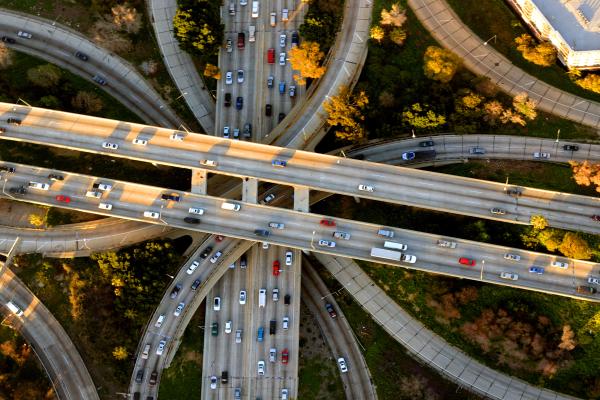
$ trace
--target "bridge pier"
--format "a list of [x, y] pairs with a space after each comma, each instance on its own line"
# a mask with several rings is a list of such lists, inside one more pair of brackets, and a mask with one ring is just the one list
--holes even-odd
[[258, 190], [258, 179], [254, 178], [244, 178], [243, 183], [242, 197], [242, 201], [257, 204]]
[[207, 193], [207, 176], [208, 174], [206, 170], [202, 169], [192, 169], [191, 192], [195, 194], [206, 195]]
[[308, 187], [304, 186], [294, 186], [294, 210], [302, 212], [309, 212], [310, 200], [310, 191]]

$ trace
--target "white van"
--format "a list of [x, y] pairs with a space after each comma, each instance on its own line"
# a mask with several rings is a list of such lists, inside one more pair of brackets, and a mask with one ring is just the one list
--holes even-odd
[[255, 26], [251, 25], [249, 27], [249, 42], [255, 42], [256, 40], [255, 36], [256, 28]]
[[49, 190], [50, 185], [46, 183], [42, 183], [31, 181], [30, 181], [28, 185], [30, 188], [44, 190]]
[[221, 206], [222, 209], [232, 211], [239, 211], [241, 207], [240, 204], [231, 202], [223, 202]]
[[252, 12], [251, 17], [254, 18], [258, 18], [259, 16], [259, 1], [256, 1], [256, 0], [252, 2]]
[[276, 12], [271, 12], [270, 15], [270, 25], [273, 27], [277, 26], [276, 25]]
[[141, 358], [144, 359], [148, 359], [149, 353], [151, 346], [150, 344], [146, 344], [142, 353]]
[[265, 290], [264, 288], [259, 290], [259, 307], [265, 307], [266, 303], [266, 288]]
[[106, 210], [112, 210], [113, 205], [109, 203], [99, 203], [98, 208]]
[[87, 191], [86, 193], [86, 197], [96, 198], [100, 198], [102, 196], [102, 192], [98, 191]]
[[390, 241], [385, 241], [384, 244], [384, 248], [386, 248], [396, 250], [403, 251], [407, 250], [408, 246], [404, 244]]
[[23, 310], [11, 301], [9, 301], [6, 305], [9, 310], [18, 317], [21, 317], [23, 314]]

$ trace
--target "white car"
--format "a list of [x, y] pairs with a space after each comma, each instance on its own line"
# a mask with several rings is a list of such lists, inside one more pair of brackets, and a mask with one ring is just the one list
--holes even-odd
[[350, 240], [351, 236], [349, 233], [339, 231], [335, 231], [333, 234], [333, 237], [336, 238], [347, 240]]
[[213, 309], [215, 311], [219, 311], [221, 308], [221, 298], [217, 296], [217, 297], [214, 298]]
[[280, 47], [284, 48], [286, 45], [286, 41], [287, 35], [285, 34], [280, 34], [280, 39], [279, 44], [280, 42]]
[[365, 184], [361, 184], [359, 185], [358, 186], [358, 190], [363, 191], [369, 192], [373, 192], [374, 191], [374, 187], [373, 186], [363, 185]]
[[275, 195], [271, 193], [272, 194], [268, 194], [264, 199], [264, 203], [267, 204], [271, 202], [275, 199], [276, 196]]
[[239, 302], [241, 305], [245, 305], [246, 303], [246, 292], [245, 290], [241, 290], [239, 296]]
[[411, 264], [415, 263], [417, 259], [416, 256], [407, 254], [403, 254], [401, 260], [402, 261], [407, 263], [411, 263]]
[[285, 254], [285, 265], [290, 266], [292, 265], [293, 261], [293, 254], [291, 251], [287, 251]]
[[158, 345], [156, 352], [156, 355], [162, 355], [163, 352], [166, 344], [166, 340], [161, 340]]
[[195, 261], [197, 260], [193, 261], [186, 271], [187, 274], [190, 275], [193, 273], [200, 264], [199, 261]]
[[262, 248], [264, 249], [268, 249], [269, 247], [269, 243], [267, 242], [263, 242], [262, 244]]
[[344, 373], [345, 373], [349, 370], [348, 369], [345, 359], [343, 357], [339, 357], [337, 361], [341, 372]]
[[158, 212], [150, 211], [146, 211], [143, 213], [144, 217], [155, 219], [159, 219], [160, 218], [160, 214]]
[[184, 139], [184, 134], [180, 132], [175, 132], [170, 135], [169, 139], [175, 141], [183, 141]]
[[333, 248], [337, 245], [336, 244], [334, 241], [330, 241], [321, 239], [321, 240], [318, 241], [318, 245], [320, 246]]
[[225, 323], [225, 332], [226, 334], [230, 334], [232, 331], [232, 321], [230, 320]]
[[217, 162], [213, 160], [205, 159], [204, 160], [200, 160], [200, 164], [206, 166], [215, 167], [217, 166]]
[[555, 261], [554, 260], [551, 264], [552, 267], [556, 267], [565, 269], [569, 267], [569, 264], [565, 262]]
[[269, 355], [269, 360], [271, 363], [275, 363], [276, 361], [277, 356], [277, 352], [276, 348], [270, 348]]
[[22, 38], [30, 39], [32, 38], [32, 34], [28, 32], [24, 31], [18, 31], [18, 33], [17, 35]]
[[247, 0], [240, 0], [240, 5], [244, 6], [248, 4]]
[[274, 302], [277, 302], [279, 299], [279, 290], [278, 288], [274, 288], [272, 291], [272, 298]]
[[289, 329], [289, 317], [284, 317], [283, 319], [282, 328], [285, 330]]
[[109, 142], [103, 142], [102, 145], [103, 148], [116, 150], [119, 147], [118, 144]]
[[534, 152], [533, 155], [534, 158], [539, 159], [549, 159], [550, 157], [550, 153], [540, 152]]
[[226, 139], [230, 138], [230, 127], [228, 126], [224, 126], [223, 133], [223, 138], [228, 138]]
[[260, 376], [265, 375], [265, 363], [262, 359], [261, 361], [258, 361], [258, 375]]
[[518, 274], [514, 273], [506, 272], [502, 272], [501, 274], [500, 272], [500, 277], [504, 279], [513, 280], [518, 280]]
[[237, 72], [237, 83], [241, 84], [242, 83], [244, 82], [244, 71], [243, 69], [239, 69]]
[[157, 318], [157, 322], [155, 323], [155, 327], [160, 328], [162, 325], [165, 319], [165, 315], [163, 314], [162, 314]]
[[210, 259], [210, 262], [214, 264], [215, 263], [217, 262], [220, 257], [221, 257], [222, 253], [221, 251], [217, 251]]
[[288, 9], [282, 9], [282, 21], [288, 21], [288, 13], [289, 15]]
[[286, 62], [286, 54], [285, 52], [281, 52], [279, 55], [279, 65], [281, 66], [285, 66]]
[[521, 256], [515, 254], [507, 253], [505, 254], [504, 255], [504, 259], [514, 261], [520, 261], [521, 257]]
[[210, 388], [214, 390], [215, 389], [217, 388], [217, 384], [218, 380], [216, 376], [215, 377], [214, 375], [210, 377]]
[[226, 49], [228, 53], [232, 52], [232, 39], [227, 39], [226, 44]]
[[600, 278], [590, 276], [587, 280], [588, 283], [593, 284], [600, 285]]
[[281, 230], [285, 228], [285, 225], [283, 223], [275, 222], [270, 222], [268, 225], [270, 228], [279, 229]]
[[181, 313], [185, 305], [185, 303], [181, 302], [179, 304], [174, 312], [174, 316], [180, 316]]
[[288, 400], [288, 390], [287, 388], [283, 388], [281, 391], [281, 400]]
[[148, 141], [143, 139], [142, 139], [137, 138], [133, 139], [132, 143], [136, 145], [145, 146], [147, 145]]
[[242, 331], [243, 330], [240, 329], [236, 330], [235, 341], [237, 344], [241, 343], [242, 339]]
[[233, 75], [232, 71], [227, 71], [226, 73], [226, 77], [225, 81], [226, 85], [231, 85], [233, 82]]
[[95, 188], [102, 191], [109, 191], [112, 189], [112, 185], [110, 184], [102, 183], [98, 183], [93, 185], [93, 188]]
[[201, 215], [205, 214], [204, 213], [204, 209], [200, 208], [195, 208], [191, 207], [193, 208], [189, 208], [188, 212], [192, 214]]

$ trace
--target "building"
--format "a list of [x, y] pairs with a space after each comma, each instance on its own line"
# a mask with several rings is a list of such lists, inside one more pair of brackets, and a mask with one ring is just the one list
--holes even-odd
[[547, 40], [556, 47], [559, 59], [570, 69], [600, 69], [600, 0], [507, 0], [520, 15], [540, 39]]

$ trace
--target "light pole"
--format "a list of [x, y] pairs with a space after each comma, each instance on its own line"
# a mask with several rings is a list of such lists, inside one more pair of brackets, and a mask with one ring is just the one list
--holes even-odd
[[484, 281], [483, 280], [483, 274], [485, 262], [485, 260], [482, 260], [482, 263], [480, 275], [480, 280]]
[[416, 136], [414, 130], [415, 129], [411, 129], [412, 134], [412, 138], [416, 138]]
[[185, 92], [183, 92], [181, 95], [174, 99], [174, 101], [176, 101], [189, 93]]
[[313, 250], [315, 249], [314, 244], [314, 238], [316, 233], [313, 229], [312, 234], [310, 245]]
[[509, 180], [509, 176], [507, 175], [505, 184], [504, 189], [504, 191], [507, 191], [508, 182]]
[[559, 143], [560, 128], [559, 130], [558, 128], [557, 133], [557, 137], [555, 142], [558, 143]]
[[167, 274], [165, 273], [166, 276], [172, 279], [174, 279], [174, 276], [173, 276], [169, 274]]
[[497, 35], [493, 35], [493, 36], [484, 42], [482, 43], [486, 46], [488, 45], [488, 41], [489, 42], [493, 39], [494, 39], [494, 43], [496, 43], [496, 39]]

